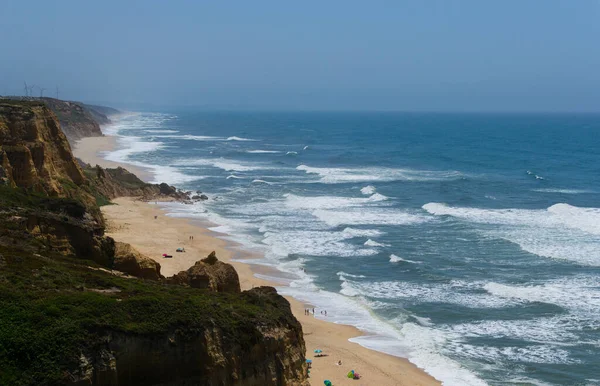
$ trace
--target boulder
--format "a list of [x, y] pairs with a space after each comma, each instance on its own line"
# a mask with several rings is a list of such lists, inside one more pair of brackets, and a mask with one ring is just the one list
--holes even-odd
[[115, 242], [115, 255], [113, 268], [115, 269], [137, 277], [153, 280], [157, 280], [161, 278], [160, 271], [160, 264], [152, 259], [143, 255], [129, 244], [120, 242]]
[[208, 289], [217, 292], [222, 292], [239, 293], [241, 289], [238, 275], [233, 266], [218, 260], [214, 250], [208, 257], [195, 263], [196, 264], [186, 271], [182, 271], [170, 278], [171, 282], [188, 285], [194, 288]]
[[173, 195], [177, 193], [177, 192], [176, 188], [165, 183], [161, 183], [159, 186], [160, 192], [160, 194], [167, 195]]

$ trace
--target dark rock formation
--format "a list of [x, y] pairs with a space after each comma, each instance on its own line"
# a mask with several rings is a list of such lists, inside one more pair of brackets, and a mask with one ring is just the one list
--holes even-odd
[[194, 288], [209, 289], [218, 292], [226, 292], [239, 293], [241, 289], [238, 275], [232, 265], [218, 261], [214, 250], [208, 257], [195, 263], [196, 264], [186, 271], [182, 271], [168, 279], [172, 282], [179, 284], [186, 284]]
[[165, 183], [160, 183], [162, 184], [159, 184], [160, 193], [164, 195], [171, 195], [176, 193], [177, 192], [176, 188]]
[[160, 273], [160, 264], [149, 257], [143, 255], [129, 244], [121, 242], [115, 242], [115, 246], [114, 263], [113, 268], [119, 271], [141, 278], [153, 280], [158, 280], [162, 277]]

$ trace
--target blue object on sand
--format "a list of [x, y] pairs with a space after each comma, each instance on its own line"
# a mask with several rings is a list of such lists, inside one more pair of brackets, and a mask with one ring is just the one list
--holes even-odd
[[322, 353], [322, 350], [318, 349], [314, 350], [314, 353]]

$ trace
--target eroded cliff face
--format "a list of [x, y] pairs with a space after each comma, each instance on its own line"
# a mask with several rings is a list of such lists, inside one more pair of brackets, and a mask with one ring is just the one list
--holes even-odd
[[103, 136], [99, 123], [104, 124], [111, 122], [106, 115], [99, 111], [93, 110], [89, 107], [81, 103], [77, 102], [65, 101], [52, 98], [41, 98], [42, 101], [53, 111], [60, 121], [60, 126], [71, 143], [85, 137]]
[[[173, 330], [168, 333], [149, 336], [126, 334], [107, 330], [102, 337], [103, 343], [81, 356], [79, 368], [70, 374], [73, 385], [182, 385], [217, 386], [307, 386], [304, 342], [301, 326], [297, 320], [285, 318], [266, 323], [254, 323], [241, 322], [240, 331], [244, 331], [242, 335], [233, 335], [217, 325], [196, 331]], [[289, 303], [271, 287], [258, 287], [240, 295], [250, 304], [269, 307], [277, 307], [291, 314]]]
[[0, 158], [2, 166], [0, 178], [6, 178], [8, 184], [15, 186], [33, 190], [50, 196], [61, 197], [69, 196], [65, 184], [80, 186], [84, 183], [85, 178], [71, 152], [70, 146], [55, 116], [47, 107], [40, 103], [32, 102], [4, 103], [0, 101]]

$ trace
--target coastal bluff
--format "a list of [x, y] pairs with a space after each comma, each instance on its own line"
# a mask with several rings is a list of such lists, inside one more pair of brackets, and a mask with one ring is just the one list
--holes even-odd
[[160, 265], [124, 243], [119, 243], [105, 235], [105, 221], [98, 207], [111, 204], [111, 198], [131, 194], [167, 196], [176, 199], [180, 192], [169, 186], [145, 184], [123, 169], [115, 170], [82, 165], [75, 159], [56, 115], [42, 101], [4, 100], [0, 101], [0, 326], [0, 385], [108, 385], [307, 386], [304, 337], [301, 326], [292, 313], [288, 302], [271, 287], [260, 287], [247, 291], [239, 291], [239, 279], [234, 269], [210, 256], [187, 274], [200, 280], [208, 277], [207, 286], [171, 282], [160, 275]]

